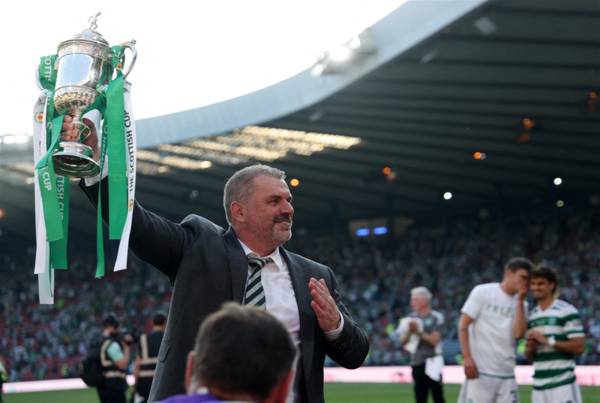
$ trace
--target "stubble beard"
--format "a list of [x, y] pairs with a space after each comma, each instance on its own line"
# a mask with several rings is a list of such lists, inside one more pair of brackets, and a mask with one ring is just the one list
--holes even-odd
[[290, 240], [292, 236], [292, 230], [291, 232], [292, 225], [290, 221], [289, 228], [285, 230], [279, 230], [274, 226], [272, 230], [272, 238], [275, 243], [279, 246], [283, 245], [286, 242]]

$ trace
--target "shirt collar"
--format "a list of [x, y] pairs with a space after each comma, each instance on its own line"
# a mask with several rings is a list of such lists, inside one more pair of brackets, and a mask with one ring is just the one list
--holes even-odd
[[[270, 255], [264, 256], [259, 256], [262, 258], [271, 258], [278, 269], [284, 267], [283, 262], [283, 261], [279, 248], [276, 248]], [[251, 253], [252, 253], [258, 256], [259, 254], [250, 249], [247, 245], [240, 240], [238, 239], [243, 249], [246, 256]]]
[[541, 313], [542, 312], [546, 312], [553, 308], [556, 304], [558, 300], [558, 298], [554, 298], [553, 302], [545, 309], [542, 309], [540, 305], [537, 306]]

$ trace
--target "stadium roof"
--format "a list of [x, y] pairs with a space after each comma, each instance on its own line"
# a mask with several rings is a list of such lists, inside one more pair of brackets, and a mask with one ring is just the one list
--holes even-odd
[[[332, 226], [354, 219], [374, 217], [439, 217], [442, 210], [473, 211], [514, 203], [525, 206], [596, 193], [600, 180], [600, 52], [600, 3], [585, 1], [545, 1], [501, 0], [497, 1], [433, 2], [411, 0], [363, 34], [361, 39], [369, 45], [345, 66], [324, 58], [318, 75], [315, 67], [267, 89], [223, 103], [139, 122], [138, 133], [143, 150], [139, 156], [138, 199], [147, 207], [176, 221], [193, 211], [223, 224], [222, 187], [227, 177], [242, 165], [260, 161], [285, 169], [289, 178], [298, 178], [301, 184], [293, 190], [299, 226]], [[0, 205], [5, 214], [0, 224], [3, 234], [33, 241], [33, 195], [31, 164], [24, 162], [31, 154], [15, 149], [14, 153], [0, 150]], [[72, 232], [90, 238], [94, 237], [94, 212], [76, 191], [72, 203]], [[452, 192], [452, 200], [443, 200], [445, 192]], [[555, 178], [562, 178], [560, 186], [554, 185]]]

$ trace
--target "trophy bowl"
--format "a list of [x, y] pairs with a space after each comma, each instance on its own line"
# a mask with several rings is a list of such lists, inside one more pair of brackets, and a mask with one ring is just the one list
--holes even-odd
[[97, 92], [90, 88], [82, 86], [64, 86], [55, 91], [54, 101], [56, 110], [62, 114], [66, 113], [73, 116], [73, 124], [80, 133], [80, 137], [79, 141], [63, 141], [59, 143], [59, 149], [53, 154], [53, 158], [55, 167], [55, 172], [60, 175], [83, 178], [96, 176], [100, 171], [100, 166], [97, 160], [94, 159], [93, 150], [90, 146], [82, 143], [90, 135], [90, 129], [81, 120], [81, 116], [84, 110], [92, 104], [96, 98]]

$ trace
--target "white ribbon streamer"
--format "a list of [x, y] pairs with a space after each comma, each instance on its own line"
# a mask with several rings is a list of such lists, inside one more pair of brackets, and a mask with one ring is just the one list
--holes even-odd
[[[49, 267], [49, 244], [47, 240], [46, 228], [43, 213], [41, 195], [37, 173], [34, 169], [34, 187], [35, 209], [36, 235], [36, 254], [34, 268], [34, 272], [38, 277], [38, 291], [40, 304], [54, 304], [54, 276], [53, 269]], [[42, 92], [39, 97], [34, 107], [33, 114], [33, 147], [34, 167], [44, 155], [46, 151], [46, 110], [48, 99], [46, 92]]]
[[136, 175], [136, 128], [131, 99], [131, 84], [128, 82], [124, 82], [124, 106], [125, 110], [124, 115], [125, 119], [124, 123], [126, 140], [125, 142], [127, 161], [127, 175], [128, 181], [127, 185], [128, 195], [128, 209], [125, 223], [120, 240], [114, 271], [119, 271], [127, 269], [127, 261], [132, 220], [135, 197]]

